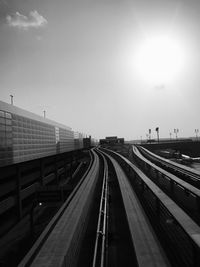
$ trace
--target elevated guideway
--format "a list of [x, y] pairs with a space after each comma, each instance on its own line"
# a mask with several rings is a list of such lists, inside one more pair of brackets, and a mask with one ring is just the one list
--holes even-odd
[[199, 262], [200, 244], [200, 226], [186, 213], [152, 181], [148, 177], [148, 175], [144, 174], [137, 166], [121, 155], [112, 151], [105, 150], [117, 160], [129, 176], [129, 180], [133, 187], [152, 225], [170, 260], [171, 266], [198, 266]]
[[[199, 225], [200, 221], [200, 217], [199, 213], [200, 209], [200, 189], [193, 185], [187, 182], [190, 178], [187, 179], [187, 181], [180, 178], [168, 171], [158, 166], [154, 163], [145, 157], [135, 145], [133, 148], [133, 156], [138, 165], [152, 180], [154, 182], [166, 193], [184, 209]], [[168, 161], [162, 159], [164, 163], [168, 164]], [[150, 152], [151, 160], [154, 154]], [[170, 169], [175, 165], [171, 164]], [[145, 149], [145, 156], [147, 152]], [[176, 168], [177, 163], [174, 167]], [[157, 157], [155, 157], [156, 162]], [[160, 163], [160, 156], [159, 161]], [[193, 171], [192, 174], [193, 176]]]
[[137, 147], [142, 154], [148, 159], [157, 165], [177, 175], [178, 175], [189, 182], [190, 183], [198, 187], [200, 186], [200, 172], [194, 169], [179, 163], [166, 159], [155, 154], [145, 148], [141, 147], [142, 146], [137, 146]]
[[[132, 158], [130, 153], [126, 153], [126, 157], [109, 149], [101, 148], [91, 150], [92, 160], [86, 172], [73, 189], [61, 207], [44, 230], [33, 246], [20, 263], [18, 267], [39, 266], [90, 266], [94, 267], [101, 266], [138, 266], [142, 267], [157, 266], [181, 266], [185, 267], [194, 266], [199, 266], [200, 256], [200, 226], [197, 215], [199, 211], [198, 200], [200, 190], [162, 169], [143, 156], [136, 147], [132, 151]], [[184, 205], [176, 199], [182, 199], [184, 194], [186, 195], [183, 202], [188, 202]], [[81, 168], [80, 163], [77, 168]]]
[[81, 240], [86, 229], [87, 217], [90, 210], [92, 200], [94, 196], [94, 191], [99, 169], [99, 160], [96, 154], [93, 151], [93, 157], [94, 159], [86, 175], [82, 179], [76, 187], [69, 198], [67, 200], [56, 215], [36, 242], [33, 247], [19, 265], [19, 267], [26, 266], [59, 266], [75, 266], [77, 260], [77, 256], [80, 249]]

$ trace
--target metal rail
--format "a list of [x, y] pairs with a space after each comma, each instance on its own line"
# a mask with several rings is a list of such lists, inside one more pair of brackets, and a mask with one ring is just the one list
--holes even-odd
[[93, 260], [93, 265], [91, 266], [95, 267], [99, 266], [101, 267], [105, 266], [106, 243], [106, 236], [107, 228], [106, 230], [107, 225], [108, 215], [108, 167], [107, 162], [105, 158], [101, 153], [102, 158], [103, 156], [104, 168], [103, 181], [101, 197], [100, 204], [99, 212], [97, 229], [96, 236], [95, 246]]

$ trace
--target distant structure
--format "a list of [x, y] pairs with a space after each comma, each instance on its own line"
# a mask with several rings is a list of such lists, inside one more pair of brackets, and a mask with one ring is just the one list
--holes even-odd
[[100, 139], [99, 141], [100, 145], [104, 145], [105, 144], [109, 145], [116, 144], [124, 144], [124, 138], [119, 138], [116, 136], [109, 136], [111, 137], [107, 137], [104, 139]]

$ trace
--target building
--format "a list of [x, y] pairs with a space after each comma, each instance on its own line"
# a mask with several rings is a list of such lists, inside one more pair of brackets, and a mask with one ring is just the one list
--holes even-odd
[[22, 109], [4, 102], [0, 101], [0, 166], [11, 164], [34, 159], [37, 158], [70, 151], [83, 148], [83, 135], [74, 131], [69, 127], [48, 119]]
[[112, 137], [107, 137], [104, 139], [100, 139], [100, 145], [105, 145], [105, 144], [109, 145], [116, 144], [124, 144], [124, 138], [119, 138], [116, 136], [110, 136]]

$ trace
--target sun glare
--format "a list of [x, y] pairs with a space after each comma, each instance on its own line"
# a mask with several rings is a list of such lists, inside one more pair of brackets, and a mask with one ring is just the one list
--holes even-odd
[[138, 71], [140, 76], [144, 79], [151, 82], [165, 82], [170, 81], [177, 76], [180, 72], [183, 66], [184, 62], [184, 55], [183, 50], [180, 44], [176, 41], [167, 37], [155, 37], [157, 38], [152, 38], [145, 41], [139, 48], [136, 55], [136, 67]]

